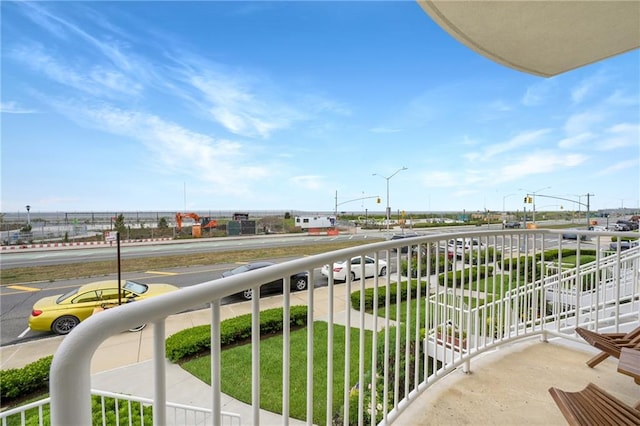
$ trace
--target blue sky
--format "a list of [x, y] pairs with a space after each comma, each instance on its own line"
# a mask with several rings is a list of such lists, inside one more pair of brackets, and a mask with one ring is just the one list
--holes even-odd
[[[389, 180], [392, 211], [495, 210], [523, 210], [523, 196], [529, 192], [587, 202], [581, 194], [591, 193], [591, 209], [640, 206], [640, 56], [638, 50], [546, 80], [503, 67], [469, 50], [440, 29], [414, 2], [2, 2], [2, 124], [2, 212], [16, 212], [31, 204], [33, 211], [276, 210], [333, 211], [337, 199], [339, 211], [385, 210], [387, 177], [407, 166]], [[578, 209], [576, 204], [538, 197], [537, 210]]]

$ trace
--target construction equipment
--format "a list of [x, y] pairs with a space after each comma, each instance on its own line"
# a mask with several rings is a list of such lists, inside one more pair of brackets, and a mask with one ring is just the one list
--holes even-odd
[[176, 227], [178, 232], [180, 232], [182, 228], [182, 223], [183, 219], [188, 218], [193, 219], [196, 223], [192, 225], [192, 236], [196, 238], [201, 237], [201, 232], [202, 228], [211, 230], [209, 229], [217, 228], [217, 221], [213, 220], [209, 217], [200, 218], [200, 216], [195, 213], [182, 213], [178, 212], [176, 215]]
[[200, 225], [200, 216], [195, 213], [182, 213], [178, 212], [177, 214], [176, 212], [176, 223], [177, 231], [180, 232], [182, 228], [182, 222], [183, 218], [190, 218], [194, 220], [197, 224], [198, 225]]

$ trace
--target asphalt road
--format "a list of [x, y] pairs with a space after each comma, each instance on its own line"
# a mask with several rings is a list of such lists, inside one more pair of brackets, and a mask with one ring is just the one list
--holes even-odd
[[[111, 279], [116, 279], [116, 275], [108, 276], [47, 282], [22, 283], [18, 285], [0, 285], [0, 347], [24, 341], [52, 336], [52, 333], [35, 332], [28, 330], [28, 319], [34, 302], [43, 297], [62, 293], [91, 281]], [[251, 248], [284, 246], [296, 244], [315, 244], [357, 238], [361, 239], [370, 238], [373, 242], [385, 235], [377, 233], [373, 234], [362, 233], [354, 235], [344, 235], [333, 237], [321, 237], [301, 235], [291, 236], [272, 236], [268, 238], [239, 238], [214, 241], [204, 241], [132, 246], [122, 248], [120, 255], [124, 258], [162, 256], [173, 254], [185, 255], [189, 253], [208, 251], [226, 251]], [[116, 248], [102, 247], [58, 250], [24, 250], [13, 252], [2, 252], [2, 267], [6, 268], [10, 267], [61, 264], [114, 259]], [[133, 273], [123, 273], [121, 278], [146, 283], [166, 283], [184, 287], [220, 278], [223, 271], [234, 268], [236, 264], [218, 264], [205, 266]], [[327, 279], [320, 274], [318, 269], [313, 286], [327, 286]], [[242, 299], [230, 297], [223, 300], [223, 304], [234, 303]], [[281, 262], [288, 259], [269, 259], [276, 262]], [[390, 271], [396, 269], [391, 265]]]
[[[28, 329], [28, 320], [33, 304], [40, 298], [52, 295], [62, 294], [72, 289], [92, 281], [117, 279], [116, 274], [109, 276], [48, 282], [43, 282], [4, 286], [0, 286], [0, 297], [1, 309], [0, 320], [2, 324], [0, 331], [0, 346], [9, 345], [26, 341], [54, 336], [52, 332], [35, 332]], [[238, 264], [218, 264], [214, 265], [132, 273], [123, 273], [121, 278], [149, 284], [154, 283], [165, 283], [185, 287], [220, 278], [223, 271], [235, 268]], [[316, 287], [327, 285], [327, 280], [318, 269], [314, 275]], [[222, 304], [236, 303], [243, 300], [239, 297], [228, 297], [222, 300]], [[289, 259], [273, 259], [273, 261], [282, 262]], [[204, 303], [202, 308], [208, 307]]]
[[[189, 240], [176, 240], [151, 243], [131, 243], [121, 244], [121, 259], [147, 257], [177, 255], [187, 255], [191, 253], [230, 251], [266, 247], [279, 247], [295, 245], [313, 245], [347, 240], [384, 239], [384, 234], [378, 232], [374, 233], [347, 234], [329, 237], [325, 236], [309, 236], [305, 234], [275, 235], [254, 237], [233, 237], [217, 239]], [[106, 246], [96, 246], [40, 249], [22, 249], [6, 250], [1, 253], [0, 269], [74, 263], [83, 262], [111, 260], [116, 258], [116, 245], [112, 247]]]

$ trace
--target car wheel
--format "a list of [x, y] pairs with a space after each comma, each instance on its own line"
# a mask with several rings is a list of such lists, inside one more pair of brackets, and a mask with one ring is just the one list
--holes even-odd
[[355, 272], [351, 271], [353, 272], [350, 273], [351, 281], [355, 281], [356, 280], [356, 276]]
[[51, 327], [52, 331], [57, 334], [62, 335], [66, 335], [74, 328], [79, 324], [80, 320], [74, 316], [63, 316], [56, 319], [53, 323]]
[[253, 289], [247, 289], [242, 292], [242, 297], [246, 300], [251, 300], [253, 296]]
[[307, 279], [303, 277], [297, 277], [299, 278], [295, 278], [293, 287], [295, 290], [300, 291], [305, 290], [307, 287]]
[[382, 276], [386, 276], [387, 272], [387, 267], [385, 266], [383, 266], [380, 271], [379, 275]]

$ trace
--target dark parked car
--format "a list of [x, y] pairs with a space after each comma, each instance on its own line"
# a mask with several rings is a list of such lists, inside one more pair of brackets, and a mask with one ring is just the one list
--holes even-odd
[[510, 221], [512, 222], [506, 222], [504, 226], [506, 228], [513, 228], [515, 229], [520, 228], [521, 224], [520, 222]]
[[[243, 273], [250, 271], [267, 267], [274, 265], [276, 263], [263, 261], [246, 264], [222, 273], [222, 278]], [[308, 283], [308, 272], [300, 272], [291, 276], [291, 289], [301, 291], [307, 289]], [[263, 284], [261, 287], [261, 294], [263, 294], [263, 290], [272, 289], [278, 289], [282, 290], [283, 286], [283, 280], [280, 279], [275, 281]], [[253, 289], [247, 289], [238, 293], [236, 293], [246, 300], [251, 300], [253, 296]]]
[[621, 231], [630, 231], [637, 230], [638, 228], [638, 223], [633, 221], [622, 220], [618, 220], [616, 223], [616, 230]]
[[[621, 241], [619, 242], [620, 246], [620, 250], [626, 250], [631, 248], [636, 247], [640, 244], [639, 243], [638, 241]], [[611, 243], [610, 244], [610, 250], [615, 251], [616, 251], [618, 246], [618, 242], [613, 242]]]
[[[389, 239], [391, 240], [395, 240], [402, 239], [419, 237], [420, 235], [416, 233], [406, 233], [404, 234], [395, 234]], [[400, 248], [401, 253], [407, 253], [408, 249], [408, 246], [404, 246]], [[393, 249], [394, 252], [398, 251], [396, 250], [398, 249]]]
[[[571, 240], [578, 240], [578, 235], [575, 229], [572, 233], [571, 231], [573, 230], [568, 230], [568, 231], [562, 234], [562, 239]], [[588, 239], [587, 235], [580, 235], [580, 239], [581, 241], [585, 241]]]

